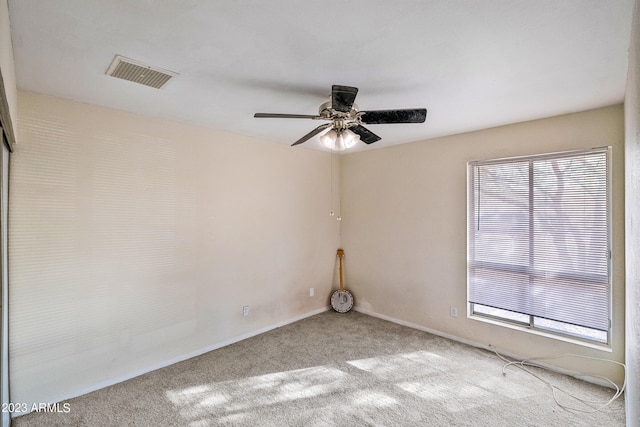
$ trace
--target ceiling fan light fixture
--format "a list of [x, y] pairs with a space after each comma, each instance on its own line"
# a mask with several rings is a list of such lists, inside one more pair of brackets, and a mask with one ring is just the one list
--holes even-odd
[[337, 133], [335, 130], [331, 129], [330, 130], [319, 137], [320, 141], [322, 145], [329, 149], [333, 149], [334, 146], [337, 139]]
[[342, 134], [343, 142], [346, 150], [347, 149], [352, 148], [359, 141], [360, 137], [360, 136], [348, 129], [346, 129]]
[[329, 149], [336, 151], [342, 151], [353, 147], [359, 139], [359, 135], [347, 129], [338, 132], [334, 129], [330, 129], [329, 131], [320, 136], [320, 140], [323, 146]]

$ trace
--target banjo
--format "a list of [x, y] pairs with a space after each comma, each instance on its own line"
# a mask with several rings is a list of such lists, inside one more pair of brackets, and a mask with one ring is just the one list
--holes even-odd
[[341, 249], [337, 249], [337, 255], [339, 259], [339, 266], [340, 288], [333, 293], [331, 297], [331, 305], [335, 311], [341, 313], [345, 313], [349, 311], [353, 307], [354, 301], [352, 294], [348, 291], [344, 289], [343, 284], [343, 269], [342, 264], [344, 255], [344, 251]]

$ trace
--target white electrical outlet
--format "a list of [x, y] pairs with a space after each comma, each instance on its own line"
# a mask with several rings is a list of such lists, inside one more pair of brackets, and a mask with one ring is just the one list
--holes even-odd
[[309, 296], [312, 297], [315, 295], [315, 291], [314, 288], [310, 288], [309, 292]]
[[249, 314], [249, 306], [243, 306], [243, 316], [248, 316]]
[[450, 308], [450, 316], [453, 317], [457, 317], [458, 314], [457, 309], [456, 307], [452, 306]]

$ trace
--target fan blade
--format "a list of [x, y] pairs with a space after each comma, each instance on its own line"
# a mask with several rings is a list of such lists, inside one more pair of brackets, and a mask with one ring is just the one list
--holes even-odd
[[294, 146], [302, 143], [305, 142], [314, 136], [318, 134], [328, 127], [332, 126], [332, 123], [328, 123], [321, 125], [316, 128], [295, 142], [290, 146]]
[[423, 123], [426, 119], [427, 110], [423, 108], [421, 109], [411, 109], [364, 111], [362, 117], [362, 122], [366, 124], [379, 124], [402, 123]]
[[350, 126], [349, 129], [360, 136], [360, 140], [366, 144], [370, 144], [380, 140], [381, 138], [361, 125]]
[[253, 118], [291, 118], [314, 119], [323, 119], [323, 117], [316, 115], [312, 115], [290, 114], [268, 113], [255, 113]]
[[332, 85], [332, 94], [331, 98], [332, 104], [332, 108], [338, 111], [343, 112], [349, 112], [351, 109], [355, 100], [359, 88], [353, 87], [336, 85]]

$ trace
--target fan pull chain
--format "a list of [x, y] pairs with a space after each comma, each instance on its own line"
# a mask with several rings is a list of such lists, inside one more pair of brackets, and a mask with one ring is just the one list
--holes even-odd
[[[339, 197], [338, 202], [338, 215], [336, 219], [338, 222], [342, 221], [341, 212], [341, 197]], [[340, 174], [340, 169], [338, 169], [338, 174]], [[340, 180], [339, 181], [340, 183]]]
[[332, 218], [335, 214], [333, 210], [333, 147], [331, 147], [330, 158], [330, 203], [331, 209], [329, 214]]

